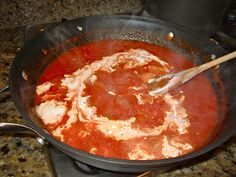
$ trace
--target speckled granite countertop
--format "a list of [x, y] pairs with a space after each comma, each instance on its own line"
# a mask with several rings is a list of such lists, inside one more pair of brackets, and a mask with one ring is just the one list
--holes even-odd
[[29, 24], [34, 24], [56, 21], [60, 21], [62, 17], [68, 19], [72, 19], [76, 17], [85, 16], [108, 14], [120, 13], [129, 11], [130, 12], [134, 12], [140, 9], [141, 5], [139, 0], [45, 0], [41, 1], [35, 0], [12, 0], [8, 1], [1, 1], [0, 10], [0, 28], [16, 27], [23, 26]]
[[[30, 136], [13, 134], [0, 133], [0, 177], [14, 176], [19, 177], [23, 176], [36, 177], [49, 177], [53, 176], [50, 169], [45, 148], [38, 144], [34, 138]], [[163, 172], [158, 172], [152, 176], [159, 177], [196, 177], [200, 176], [213, 177], [236, 177], [236, 137], [233, 137], [221, 146], [207, 154], [187, 164], [181, 164], [176, 168]], [[35, 19], [36, 14], [32, 19], [29, 17], [20, 22], [20, 20], [15, 24], [14, 28], [9, 28], [12, 24], [12, 18], [8, 23], [4, 16], [1, 16], [0, 21], [1, 26], [0, 33], [0, 89], [6, 84], [10, 65], [17, 51], [23, 44], [25, 24], [32, 23]], [[25, 121], [21, 117], [17, 111], [16, 111], [8, 93], [0, 94], [0, 122], [12, 122], [25, 124]], [[98, 12], [94, 12], [93, 9], [88, 7], [87, 11], [80, 14], [73, 14], [76, 16], [84, 15], [101, 14], [100, 12], [115, 13], [120, 11], [127, 10], [128, 6], [124, 8], [116, 4], [112, 10], [107, 7], [106, 6], [103, 12], [100, 8]], [[36, 23], [45, 22], [49, 22], [59, 18], [56, 14], [56, 18], [51, 17], [43, 21], [40, 20]], [[132, 10], [139, 10], [140, 6], [136, 4], [136, 6], [131, 3], [128, 5], [134, 9]], [[5, 23], [5, 27], [1, 21], [1, 19]], [[23, 10], [31, 7], [25, 7], [25, 5]], [[123, 4], [128, 1], [121, 1]], [[2, 5], [0, 8], [2, 14]], [[29, 1], [23, 1], [25, 2], [32, 3]], [[16, 12], [20, 14], [24, 12]], [[13, 16], [17, 16], [17, 14], [13, 14]], [[58, 3], [62, 1], [55, 1]], [[62, 14], [67, 13], [63, 11]], [[87, 4], [90, 1], [86, 1]], [[15, 27], [17, 26], [23, 26], [21, 27]], [[52, 13], [54, 13], [52, 9]]]

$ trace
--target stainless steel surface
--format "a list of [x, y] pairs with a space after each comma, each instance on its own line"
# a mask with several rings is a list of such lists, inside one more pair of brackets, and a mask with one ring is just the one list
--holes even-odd
[[18, 124], [12, 123], [0, 123], [0, 131], [5, 132], [23, 133], [28, 133], [26, 134], [31, 133], [32, 135], [32, 133], [37, 136], [36, 139], [38, 142], [39, 143], [42, 145], [46, 144], [45, 138], [43, 137], [36, 131], [30, 127], [25, 125]]
[[6, 92], [10, 91], [9, 90], [9, 85], [4, 86], [6, 87], [0, 88], [0, 94]]

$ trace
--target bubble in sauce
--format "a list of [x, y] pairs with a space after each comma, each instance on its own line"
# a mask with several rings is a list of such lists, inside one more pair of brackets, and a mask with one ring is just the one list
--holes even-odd
[[49, 53], [48, 50], [44, 49], [42, 49], [43, 56], [44, 54], [45, 56]]

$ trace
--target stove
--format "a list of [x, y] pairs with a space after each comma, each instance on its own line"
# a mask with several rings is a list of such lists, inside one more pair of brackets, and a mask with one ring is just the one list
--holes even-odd
[[[167, 169], [161, 169], [157, 171], [153, 172], [135, 173], [126, 173], [109, 171], [90, 166], [86, 164], [80, 162], [73, 159], [64, 153], [53, 147], [52, 145], [48, 144], [46, 148], [50, 163], [51, 169], [55, 177], [92, 177], [90, 176], [97, 177], [152, 177], [172, 167], [168, 167]], [[221, 46], [227, 53], [236, 49], [236, 40], [223, 32], [220, 31], [209, 37], [217, 44]], [[29, 41], [33, 37], [37, 34], [62, 22], [59, 22], [47, 24], [27, 25], [25, 32], [25, 42]], [[132, 15], [144, 16], [153, 17], [143, 10], [142, 11]], [[130, 13], [126, 13], [125, 15], [130, 15]], [[62, 21], [66, 21], [66, 19], [62, 19]]]

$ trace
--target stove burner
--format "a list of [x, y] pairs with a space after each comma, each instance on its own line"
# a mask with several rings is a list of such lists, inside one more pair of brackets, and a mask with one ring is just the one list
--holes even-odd
[[62, 152], [58, 150], [51, 145], [47, 145], [49, 159], [51, 163], [53, 172], [56, 177], [92, 177], [90, 176], [97, 177], [142, 177], [146, 176], [147, 177], [145, 174], [140, 176], [140, 174], [128, 173], [115, 172], [103, 170], [98, 168], [87, 165], [78, 161], [76, 161], [68, 156]]
[[104, 171], [100, 169], [86, 164], [76, 161], [74, 161], [77, 166], [79, 170], [80, 171], [84, 173], [84, 174], [93, 175], [97, 175], [103, 172]]

